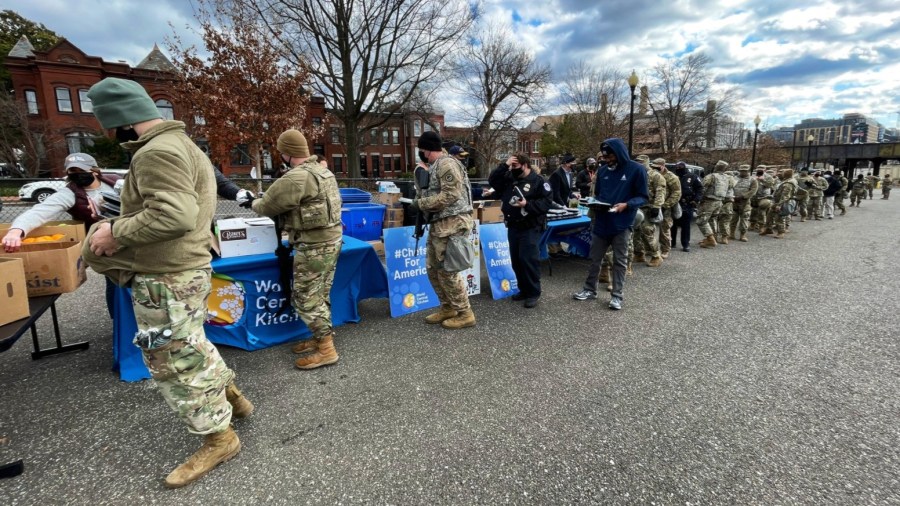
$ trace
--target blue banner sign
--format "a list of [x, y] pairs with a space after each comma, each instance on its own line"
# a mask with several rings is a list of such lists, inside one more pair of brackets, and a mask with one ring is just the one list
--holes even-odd
[[512, 296], [518, 293], [517, 281], [512, 266], [510, 255], [508, 238], [506, 226], [502, 223], [480, 225], [480, 239], [484, 260], [488, 275], [493, 299], [500, 299]]
[[383, 229], [391, 316], [396, 317], [439, 306], [439, 301], [427, 276], [426, 265], [426, 248], [428, 232], [418, 241], [418, 250], [416, 250], [416, 240], [413, 236], [414, 227], [400, 227]]

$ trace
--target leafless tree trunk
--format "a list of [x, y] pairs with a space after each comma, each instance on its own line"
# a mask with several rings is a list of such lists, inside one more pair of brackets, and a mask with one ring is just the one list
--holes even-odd
[[38, 177], [45, 162], [47, 147], [45, 143], [50, 137], [46, 123], [42, 120], [34, 120], [29, 118], [25, 104], [16, 100], [13, 95], [8, 94], [0, 86], [0, 132], [0, 161], [13, 164], [21, 162], [27, 177]]
[[293, 64], [309, 63], [315, 91], [324, 97], [333, 115], [343, 122], [349, 170], [352, 177], [360, 177], [359, 155], [365, 130], [385, 123], [406, 104], [421, 85], [441, 81], [450, 69], [451, 59], [479, 12], [479, 4], [461, 0], [380, 0], [221, 0], [242, 9], [270, 29], [274, 44], [282, 45], [288, 60]]
[[515, 120], [536, 111], [542, 100], [551, 76], [550, 66], [538, 64], [525, 47], [517, 42], [515, 36], [506, 29], [497, 25], [489, 25], [481, 30], [464, 50], [457, 64], [456, 76], [460, 78], [458, 86], [468, 104], [463, 113], [475, 127], [476, 165], [482, 177], [486, 177], [499, 153], [508, 142], [509, 132], [514, 129]]
[[683, 150], [691, 146], [705, 146], [717, 119], [728, 114], [736, 98], [736, 94], [733, 89], [717, 90], [714, 84], [714, 77], [708, 69], [712, 61], [710, 57], [701, 53], [662, 62], [653, 69], [649, 87], [649, 105], [658, 125], [661, 145], [665, 153], [676, 156]]

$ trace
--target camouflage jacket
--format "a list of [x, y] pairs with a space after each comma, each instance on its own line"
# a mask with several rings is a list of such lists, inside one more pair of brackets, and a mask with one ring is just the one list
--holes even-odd
[[677, 175], [676, 175], [671, 172], [667, 171], [662, 174], [666, 184], [666, 196], [663, 205], [664, 208], [669, 209], [675, 206], [680, 200], [682, 193], [680, 180]]
[[663, 208], [666, 200], [667, 187], [665, 178], [657, 171], [649, 168], [647, 174], [649, 200], [645, 207], [654, 208]]
[[743, 178], [739, 177], [736, 182], [734, 191], [735, 195], [735, 200], [746, 200], [757, 195], [758, 191], [759, 183], [755, 177], [749, 177]]
[[431, 213], [431, 233], [438, 237], [444, 237], [470, 232], [474, 222], [472, 215], [471, 188], [467, 173], [459, 162], [454, 158], [448, 155], [443, 155], [432, 163], [430, 170], [431, 176], [428, 190], [418, 197], [417, 202], [420, 210]]
[[789, 200], [795, 197], [795, 194], [798, 187], [797, 180], [796, 182], [792, 177], [782, 182], [775, 191], [773, 205], [777, 208]]
[[828, 187], [828, 182], [825, 178], [821, 177], [817, 178], [814, 177], [810, 179], [813, 181], [813, 186], [809, 188], [809, 196], [815, 198], [820, 198], [824, 196], [823, 191]]

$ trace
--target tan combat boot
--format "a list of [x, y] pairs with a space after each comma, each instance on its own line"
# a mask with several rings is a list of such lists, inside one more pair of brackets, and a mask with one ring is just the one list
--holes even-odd
[[800, 222], [802, 223], [807, 221], [806, 217], [804, 216], [805, 217], [801, 217]]
[[728, 239], [732, 240], [736, 240], [736, 236], [735, 232], [731, 232], [729, 236], [728, 235]]
[[645, 257], [644, 253], [635, 253], [633, 258], [633, 262], [640, 263], [646, 262], [645, 261]]
[[762, 228], [759, 234], [760, 235], [768, 235], [772, 234], [772, 229], [764, 228]]
[[300, 358], [295, 361], [295, 367], [306, 370], [336, 363], [340, 359], [333, 345], [333, 335], [328, 335], [318, 339], [317, 349], [314, 353]]
[[749, 241], [747, 237], [746, 233], [744, 233], [740, 235], [739, 241], [742, 242], [747, 242]]
[[316, 340], [312, 338], [301, 341], [292, 348], [292, 352], [296, 354], [302, 354], [312, 352], [316, 350], [318, 346], [318, 344]]
[[201, 478], [218, 465], [231, 459], [241, 450], [240, 440], [230, 426], [224, 431], [205, 435], [203, 446], [184, 463], [171, 472], [166, 478], [164, 484], [168, 488], [178, 488], [183, 487]]
[[657, 267], [661, 265], [663, 261], [664, 260], [660, 257], [652, 257], [646, 264], [650, 267]]
[[631, 261], [630, 260], [627, 264], [626, 271], [626, 275], [628, 276], [632, 276], [633, 274], [633, 262]]
[[715, 248], [717, 244], [714, 235], [710, 234], [704, 239], [700, 241], [699, 245], [703, 248]]
[[476, 322], [474, 314], [470, 308], [461, 311], [455, 316], [441, 322], [442, 327], [449, 329], [457, 329], [475, 326]]
[[773, 236], [773, 238], [778, 239], [783, 239], [784, 237], [784, 232], [779, 231], [778, 233]]
[[433, 313], [429, 315], [425, 318], [425, 322], [429, 324], [437, 324], [441, 323], [445, 320], [457, 316], [458, 312], [450, 307], [442, 304], [437, 312]]
[[599, 282], [604, 283], [610, 283], [610, 270], [608, 266], [604, 264], [600, 269], [599, 278]]
[[726, 245], [730, 242], [728, 242], [728, 237], [724, 234], [722, 234], [721, 237], [718, 241], [719, 244]]
[[248, 417], [254, 410], [254, 406], [242, 393], [236, 386], [233, 381], [227, 385], [225, 391], [227, 401], [232, 405], [232, 416], [239, 419]]

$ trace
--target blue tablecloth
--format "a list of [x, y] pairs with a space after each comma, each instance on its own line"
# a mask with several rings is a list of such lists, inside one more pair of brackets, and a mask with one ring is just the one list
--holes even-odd
[[540, 258], [545, 261], [549, 256], [547, 246], [549, 244], [564, 242], [568, 244], [568, 252], [574, 255], [584, 257], [589, 256], [591, 240], [590, 229], [591, 218], [585, 216], [562, 220], [548, 221], [547, 227], [542, 236], [540, 244]]
[[[269, 302], [281, 298], [280, 287], [271, 286], [278, 282], [279, 274], [275, 253], [213, 260], [212, 267], [215, 274], [227, 276], [242, 283], [244, 290], [244, 311], [242, 317], [232, 325], [224, 326], [205, 324], [206, 336], [214, 343], [254, 350], [299, 340], [310, 335], [310, 331], [291, 308], [282, 315], [276, 315], [276, 310], [268, 308]], [[345, 235], [331, 293], [332, 320], [335, 326], [360, 320], [357, 305], [358, 301], [368, 298], [388, 298], [386, 270], [370, 244]], [[142, 360], [140, 350], [131, 342], [137, 330], [129, 289], [117, 288], [114, 302], [114, 367], [118, 370], [123, 381], [137, 381], [151, 377]]]

